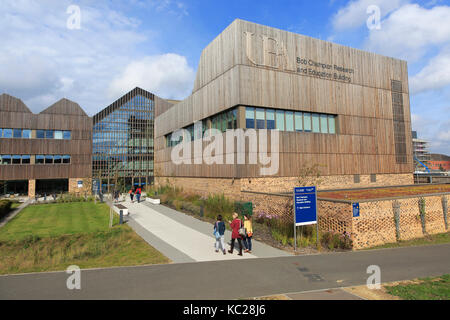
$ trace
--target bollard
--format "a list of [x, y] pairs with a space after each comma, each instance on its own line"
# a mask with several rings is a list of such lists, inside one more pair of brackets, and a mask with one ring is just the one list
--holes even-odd
[[442, 203], [444, 219], [445, 228], [447, 231], [448, 227], [448, 222], [447, 218], [448, 212], [448, 201], [446, 197], [447, 196], [442, 196], [441, 201], [442, 199]]
[[123, 224], [123, 210], [120, 210], [120, 215], [119, 224]]
[[400, 227], [399, 229], [400, 223], [400, 202], [395, 200], [393, 203], [394, 219], [396, 231], [396, 238], [398, 242], [400, 239]]
[[204, 207], [205, 206], [201, 205], [200, 210], [200, 217], [203, 217], [204, 215]]

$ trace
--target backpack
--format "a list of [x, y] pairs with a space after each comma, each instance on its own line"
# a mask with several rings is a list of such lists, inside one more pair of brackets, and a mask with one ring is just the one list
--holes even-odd
[[216, 239], [220, 239], [221, 236], [218, 229], [219, 225], [219, 224], [217, 221], [214, 231], [214, 233], [213, 233]]

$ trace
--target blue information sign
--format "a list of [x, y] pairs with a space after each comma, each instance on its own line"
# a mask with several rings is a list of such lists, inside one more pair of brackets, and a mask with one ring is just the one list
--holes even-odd
[[352, 204], [353, 212], [353, 217], [359, 217], [360, 213], [359, 208], [359, 203], [354, 203]]
[[294, 187], [294, 205], [295, 225], [297, 226], [313, 224], [317, 223], [317, 199], [316, 186], [310, 187]]

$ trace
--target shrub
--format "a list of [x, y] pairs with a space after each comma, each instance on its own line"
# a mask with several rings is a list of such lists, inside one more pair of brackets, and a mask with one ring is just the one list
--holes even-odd
[[209, 195], [207, 199], [204, 201], [205, 213], [206, 216], [210, 217], [215, 219], [218, 214], [224, 215], [231, 214], [234, 212], [234, 203], [226, 198], [223, 194], [218, 195], [217, 194], [213, 195]]
[[11, 209], [12, 203], [10, 200], [1, 200], [0, 203], [0, 219], [5, 216], [9, 213]]
[[322, 236], [322, 237], [321, 241], [323, 245], [331, 250], [336, 249], [351, 249], [353, 244], [350, 235], [347, 233], [342, 234], [337, 232], [329, 231], [330, 232], [325, 232]]

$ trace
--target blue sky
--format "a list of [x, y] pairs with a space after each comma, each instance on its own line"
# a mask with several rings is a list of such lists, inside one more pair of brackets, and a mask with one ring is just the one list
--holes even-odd
[[[63, 97], [77, 101], [91, 116], [137, 85], [166, 98], [183, 99], [191, 92], [198, 62], [202, 49], [236, 18], [242, 19], [402, 59], [408, 61], [413, 129], [418, 131], [419, 136], [431, 142], [430, 151], [450, 154], [450, 1], [376, 0], [271, 1], [155, 0], [109, 0], [2, 0], [0, 11], [0, 35], [3, 44], [0, 53], [0, 90], [21, 98], [36, 113]], [[376, 5], [380, 10], [380, 29], [370, 30], [366, 24], [369, 15], [366, 11], [369, 5]], [[80, 29], [69, 29], [66, 23], [74, 11], [67, 10], [71, 4], [80, 7]]]

